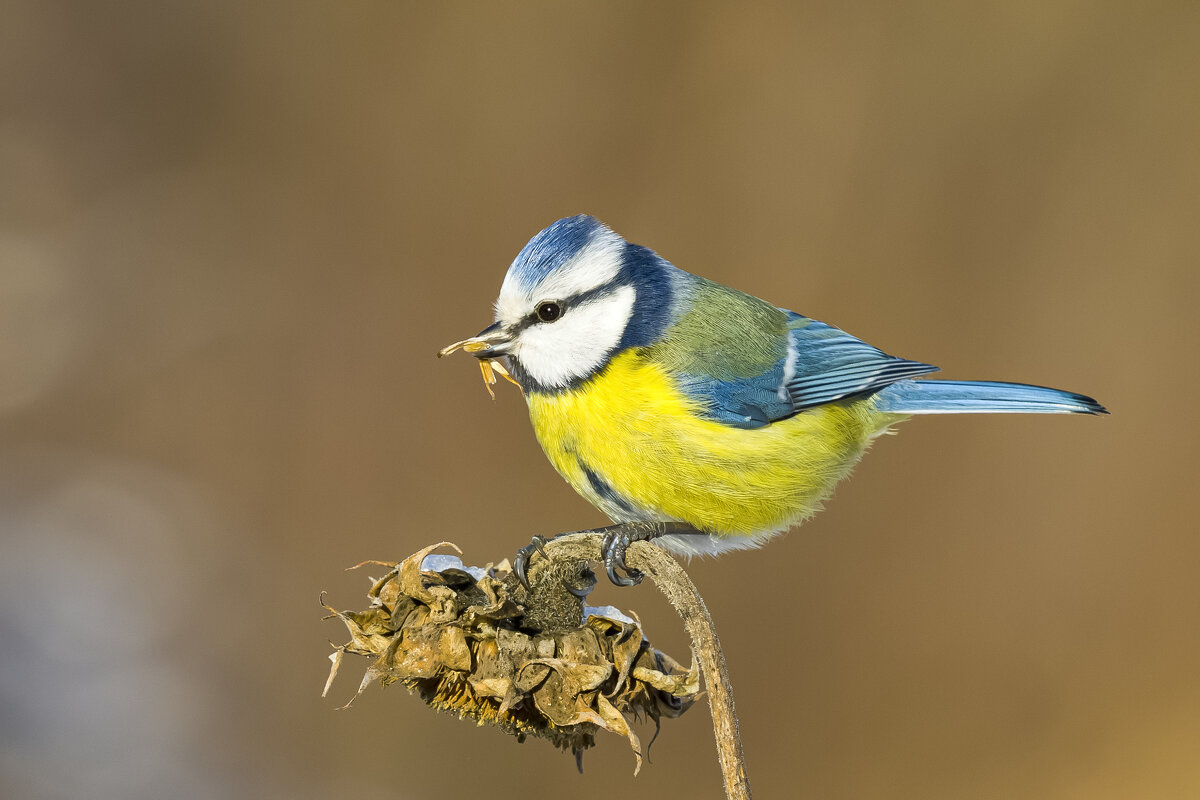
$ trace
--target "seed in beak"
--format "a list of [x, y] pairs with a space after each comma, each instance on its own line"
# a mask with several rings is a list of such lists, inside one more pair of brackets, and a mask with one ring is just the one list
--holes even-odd
[[446, 347], [441, 350], [437, 354], [439, 358], [446, 356], [460, 349], [470, 353], [478, 352], [488, 349], [491, 345], [478, 337], [471, 337], [471, 338], [457, 342]]
[[[492, 387], [496, 382], [495, 374], [498, 373], [511, 383], [520, 387], [518, 383], [498, 360], [494, 359], [480, 358], [479, 363], [485, 386], [491, 397], [495, 400], [495, 395]], [[443, 357], [461, 349], [469, 353], [481, 352], [490, 348], [491, 344], [477, 337], [454, 343], [439, 351], [438, 358]]]

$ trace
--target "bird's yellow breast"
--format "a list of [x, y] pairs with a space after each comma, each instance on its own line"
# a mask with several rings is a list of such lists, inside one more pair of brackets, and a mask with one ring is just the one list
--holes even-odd
[[575, 489], [617, 521], [663, 519], [683, 521], [708, 532], [725, 535], [759, 535], [780, 531], [812, 514], [863, 453], [872, 438], [901, 417], [878, 413], [869, 398], [845, 401], [814, 408], [757, 429], [736, 428], [703, 417], [698, 403], [681, 392], [665, 371], [634, 348], [615, 357], [604, 370], [575, 389], [549, 394], [530, 392], [527, 399], [535, 434], [554, 467]]

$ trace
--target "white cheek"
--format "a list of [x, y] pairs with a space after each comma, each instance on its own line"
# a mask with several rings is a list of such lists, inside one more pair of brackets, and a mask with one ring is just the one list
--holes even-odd
[[525, 370], [540, 384], [555, 388], [565, 387], [573, 380], [585, 377], [601, 366], [605, 359], [621, 340], [633, 310], [635, 291], [631, 286], [621, 286], [605, 297], [568, 310], [559, 321], [534, 325], [521, 333], [515, 352]]

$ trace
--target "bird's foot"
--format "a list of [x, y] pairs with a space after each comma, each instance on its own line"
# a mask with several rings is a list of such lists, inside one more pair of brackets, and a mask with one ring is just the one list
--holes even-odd
[[[550, 558], [545, 550], [546, 537], [536, 535], [531, 538], [531, 543], [518, 551], [513, 563], [513, 571], [520, 583], [528, 591], [532, 590], [528, 575], [530, 564], [535, 553], [545, 558]], [[562, 578], [562, 586], [568, 593], [584, 600], [596, 585], [596, 575], [585, 563], [577, 575]]]
[[[645, 575], [641, 571], [628, 566], [625, 561], [625, 555], [630, 544], [634, 541], [647, 541], [656, 537], [652, 535], [645, 536], [639, 535], [643, 529], [633, 529], [628, 525], [618, 525], [606, 530], [602, 544], [602, 558], [606, 573], [612, 583], [618, 586], [632, 586], [641, 583]], [[618, 570], [624, 571], [624, 575], [619, 574]]]
[[[612, 583], [618, 586], [632, 586], [641, 583], [644, 578], [644, 573], [627, 565], [625, 559], [628, 548], [633, 542], [652, 541], [666, 535], [699, 534], [696, 530], [682, 523], [648, 523], [632, 522], [615, 525], [598, 531], [604, 534], [601, 550], [606, 573]], [[528, 590], [530, 586], [528, 576], [529, 566], [535, 553], [547, 558], [545, 546], [548, 540], [541, 536], [533, 536], [530, 544], [520, 549], [513, 562], [513, 570], [520, 583]]]
[[548, 558], [544, 548], [547, 540], [544, 536], [534, 535], [531, 540], [530, 544], [519, 549], [513, 561], [513, 571], [520, 583], [526, 590], [530, 589], [528, 574], [529, 565], [534, 552], [545, 558]]
[[645, 576], [643, 572], [626, 564], [625, 557], [629, 546], [636, 542], [651, 542], [665, 536], [700, 535], [708, 535], [683, 522], [630, 522], [612, 526], [603, 530], [604, 536], [601, 549], [605, 570], [611, 582], [618, 586], [632, 586], [641, 583]]

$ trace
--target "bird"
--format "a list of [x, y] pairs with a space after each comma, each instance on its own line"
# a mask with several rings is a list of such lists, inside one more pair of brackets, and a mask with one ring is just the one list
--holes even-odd
[[[632, 586], [642, 575], [625, 564], [625, 550], [633, 540], [647, 540], [683, 556], [711, 555], [758, 546], [815, 514], [876, 438], [912, 415], [993, 412], [1104, 414], [1108, 411], [1091, 397], [1058, 389], [1016, 383], [928, 379], [939, 367], [890, 355], [838, 328], [678, 268], [651, 249], [629, 242], [591, 215], [561, 218], [535, 235], [510, 264], [494, 304], [494, 322], [476, 335], [442, 349], [441, 357], [461, 348], [478, 358], [486, 380], [494, 384], [493, 369], [521, 387], [535, 435], [554, 469], [581, 495], [615, 522], [604, 538], [604, 565], [612, 583]], [[523, 583], [530, 556], [546, 541], [538, 537], [518, 554], [516, 566]]]

